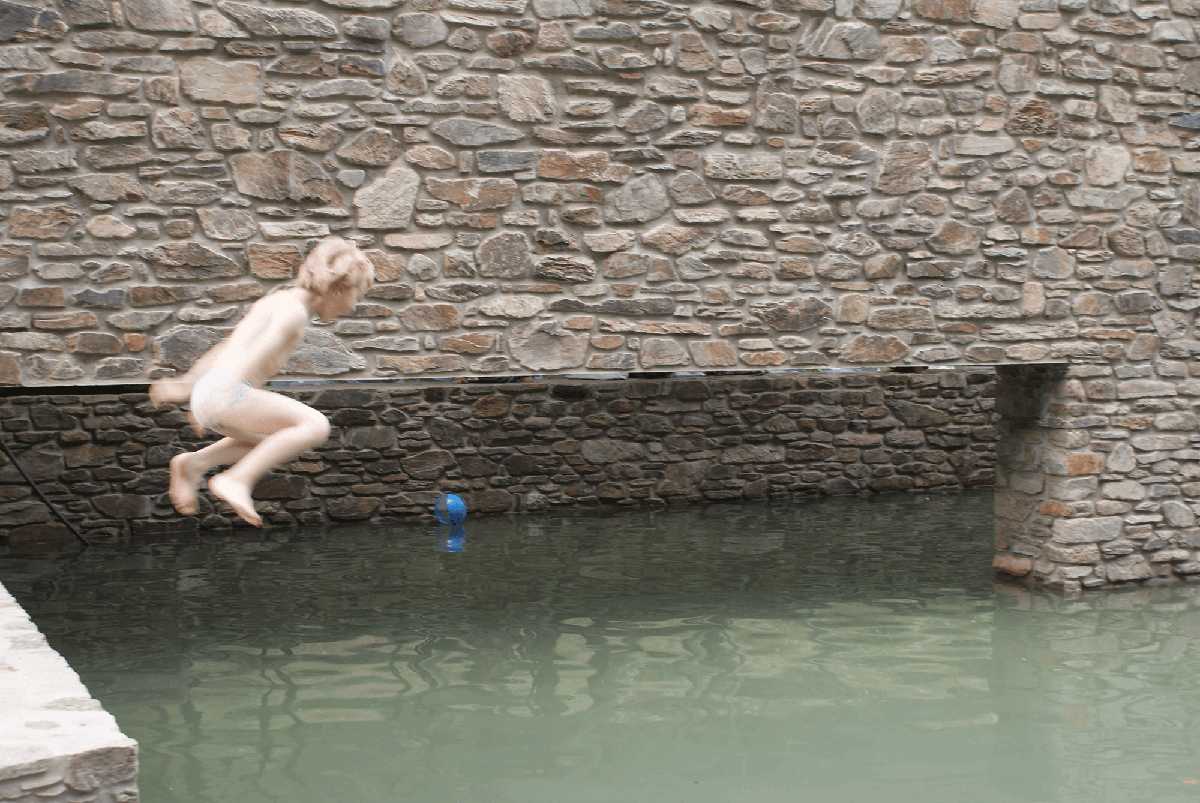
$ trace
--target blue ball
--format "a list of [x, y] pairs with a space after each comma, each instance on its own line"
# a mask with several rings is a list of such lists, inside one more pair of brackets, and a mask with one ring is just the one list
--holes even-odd
[[456, 525], [462, 522], [466, 517], [467, 509], [464, 501], [458, 496], [454, 494], [444, 494], [435, 502], [435, 514], [439, 522], [443, 524]]

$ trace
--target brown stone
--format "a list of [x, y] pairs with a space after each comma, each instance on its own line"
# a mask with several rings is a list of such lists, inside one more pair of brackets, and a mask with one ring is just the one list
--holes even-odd
[[891, 142], [886, 152], [874, 186], [881, 192], [894, 195], [923, 191], [933, 170], [934, 161], [926, 143], [913, 141]]
[[546, 256], [539, 260], [534, 269], [533, 278], [551, 281], [558, 281], [574, 283], [580, 283], [594, 281], [596, 274], [596, 266], [590, 258], [564, 255]]
[[610, 163], [610, 155], [605, 152], [590, 152], [576, 153], [560, 150], [543, 150], [537, 168], [537, 177], [568, 181], [586, 180], [607, 182], [611, 181], [620, 182], [626, 180], [632, 173], [631, 169], [624, 165]]
[[996, 215], [998, 220], [1008, 223], [1032, 222], [1033, 216], [1027, 193], [1022, 188], [1013, 188], [996, 199]]
[[252, 105], [258, 101], [261, 72], [257, 64], [245, 62], [223, 62], [209, 57], [197, 57], [186, 61], [178, 67], [184, 94], [193, 101], [201, 102], [228, 103], [234, 105]]
[[446, 304], [423, 305], [419, 304], [410, 304], [397, 314], [408, 331], [447, 331], [457, 328], [461, 325], [461, 315], [457, 307]]
[[[8, 243], [0, 243], [0, 279], [13, 279], [28, 275], [31, 246]], [[11, 298], [11, 294], [7, 297]]]
[[45, 206], [35, 207], [13, 206], [9, 222], [9, 237], [16, 239], [61, 239], [85, 214], [71, 204], [60, 203]]
[[68, 186], [77, 191], [89, 200], [107, 202], [144, 200], [146, 196], [142, 186], [133, 178], [122, 175], [98, 174], [84, 174], [70, 177], [67, 181]]
[[407, 149], [404, 154], [404, 158], [410, 163], [430, 169], [439, 170], [450, 169], [457, 165], [457, 160], [453, 154], [439, 147], [432, 145], [422, 145]]
[[295, 245], [271, 245], [252, 243], [248, 245], [249, 269], [252, 274], [260, 279], [275, 280], [289, 279], [293, 277], [302, 260], [302, 255]]
[[1060, 116], [1049, 101], [1038, 99], [1029, 99], [1015, 105], [1005, 124], [1005, 130], [1011, 135], [1028, 135], [1045, 136], [1057, 133]]
[[1023, 577], [1029, 574], [1033, 568], [1033, 561], [1030, 557], [1005, 554], [995, 555], [991, 566], [995, 572], [1016, 577]]
[[293, 151], [283, 150], [261, 156], [256, 154], [239, 154], [229, 158], [237, 191], [252, 197], [278, 201], [317, 202], [336, 205], [343, 204], [343, 198], [334, 186], [332, 181], [318, 164], [307, 157]]
[[887, 330], [930, 330], [934, 328], [934, 319], [932, 313], [928, 308], [920, 307], [889, 307], [872, 310], [868, 318], [868, 324], [871, 328]]
[[902, 340], [893, 336], [859, 336], [850, 342], [842, 351], [842, 359], [847, 362], [856, 363], [890, 363], [901, 359], [909, 353], [909, 348]]
[[123, 350], [123, 341], [118, 337], [109, 333], [93, 332], [74, 333], [66, 336], [66, 342], [68, 351], [75, 353], [92, 355], [99, 354], [116, 354]]
[[756, 303], [751, 305], [751, 310], [759, 315], [765, 323], [773, 329], [781, 331], [804, 331], [815, 328], [833, 318], [833, 310], [829, 305], [816, 299], [809, 298], [801, 300]]
[[496, 339], [496, 335], [492, 333], [484, 333], [480, 332], [445, 338], [440, 341], [439, 346], [440, 350], [463, 354], [483, 354], [492, 349]]
[[662, 225], [643, 235], [642, 240], [645, 244], [670, 254], [681, 255], [695, 249], [703, 248], [712, 243], [716, 236], [712, 230], [693, 227], [683, 227], [671, 225]]
[[427, 91], [428, 83], [423, 70], [412, 62], [400, 57], [394, 61], [385, 79], [388, 90], [399, 96], [417, 96], [422, 95]]
[[364, 131], [337, 150], [337, 154], [339, 158], [352, 164], [370, 167], [385, 167], [398, 158], [403, 149], [400, 143], [386, 131], [375, 127]]
[[279, 137], [285, 144], [298, 149], [311, 152], [323, 153], [336, 147], [341, 141], [344, 132], [337, 126], [330, 124], [295, 123], [278, 126], [277, 131]]
[[515, 199], [517, 188], [516, 182], [510, 179], [465, 179], [443, 180], [430, 177], [425, 180], [426, 189], [432, 197], [456, 204], [466, 211], [477, 211], [505, 207]]
[[16, 103], [1, 103], [0, 108], [0, 143], [5, 145], [32, 142], [43, 138], [49, 134], [49, 121], [44, 106], [39, 103], [22, 104]]
[[728, 126], [733, 127], [744, 126], [750, 122], [751, 114], [749, 110], [741, 109], [731, 109], [709, 104], [695, 104], [690, 109], [688, 115], [688, 121], [694, 125], [718, 127]]
[[963, 255], [975, 252], [980, 246], [984, 231], [981, 227], [966, 226], [954, 220], [948, 220], [943, 222], [936, 233], [927, 239], [928, 246], [934, 251], [954, 255]]

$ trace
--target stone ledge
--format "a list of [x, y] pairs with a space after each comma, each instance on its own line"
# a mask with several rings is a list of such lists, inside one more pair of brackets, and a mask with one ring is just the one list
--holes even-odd
[[136, 802], [137, 743], [121, 733], [114, 718], [94, 699], [63, 657], [54, 651], [15, 599], [0, 584], [0, 700], [5, 701], [0, 714], [0, 799], [7, 801], [59, 801], [110, 803]]

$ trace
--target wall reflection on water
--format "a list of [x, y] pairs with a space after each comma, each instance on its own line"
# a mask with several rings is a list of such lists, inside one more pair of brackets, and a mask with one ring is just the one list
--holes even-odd
[[795, 800], [796, 791], [815, 791], [821, 800], [1020, 801], [1195, 800], [1200, 788], [1200, 717], [1195, 692], [1200, 661], [1200, 587], [1157, 588], [1063, 600], [991, 584], [990, 495], [738, 507], [589, 519], [469, 520], [464, 553], [438, 552], [434, 530], [343, 529], [322, 533], [227, 537], [92, 550], [72, 562], [55, 555], [0, 551], [0, 576], [142, 748], [143, 801], [550, 801]]

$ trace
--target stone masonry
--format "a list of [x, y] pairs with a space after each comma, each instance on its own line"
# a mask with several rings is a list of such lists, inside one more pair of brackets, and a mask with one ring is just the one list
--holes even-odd
[[[268, 524], [316, 526], [346, 522], [432, 521], [433, 503], [445, 491], [463, 495], [472, 516], [507, 513], [666, 506], [761, 499], [785, 500], [866, 492], [952, 490], [993, 486], [995, 461], [994, 372], [979, 370], [964, 372], [788, 375], [646, 380], [479, 384], [344, 385], [289, 391], [326, 414], [334, 425], [330, 441], [261, 481], [254, 494]], [[0, 421], [6, 441], [18, 443], [18, 459], [47, 495], [89, 538], [103, 542], [150, 533], [243, 526], [236, 516], [203, 493], [200, 517], [180, 518], [167, 499], [168, 460], [200, 445], [178, 410], [154, 411], [143, 392], [100, 396], [19, 396], [0, 400]], [[0, 536], [15, 540], [71, 536], [10, 465], [0, 465]]]
[[1200, 2], [1192, 0], [736, 0], [674, 4], [660, 0], [346, 0], [260, 5], [232, 0], [0, 0], [0, 373], [0, 384], [30, 386], [135, 383], [181, 370], [232, 326], [248, 302], [287, 282], [316, 237], [339, 232], [369, 249], [380, 282], [350, 318], [311, 331], [287, 370], [294, 376], [369, 380], [422, 375], [586, 374], [910, 365], [996, 364], [1018, 416], [1004, 422], [998, 570], [1069, 591], [1085, 585], [1200, 576], [1195, 410], [1200, 394], [1194, 265], [1200, 258]]
[[0, 799], [17, 803], [136, 803], [137, 744], [120, 732], [114, 719], [92, 698], [78, 676], [51, 647], [13, 597], [0, 584], [0, 724]]

